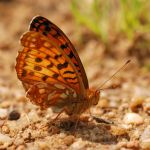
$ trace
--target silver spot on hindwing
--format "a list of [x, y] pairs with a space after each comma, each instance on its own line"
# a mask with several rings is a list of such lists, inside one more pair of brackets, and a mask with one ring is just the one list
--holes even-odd
[[61, 98], [66, 99], [68, 96], [64, 93], [63, 92], [60, 96]]
[[65, 87], [63, 85], [59, 84], [54, 84], [55, 87], [61, 89], [65, 89]]
[[55, 95], [56, 91], [53, 92], [49, 94], [48, 95], [48, 100], [52, 100], [50, 99]]

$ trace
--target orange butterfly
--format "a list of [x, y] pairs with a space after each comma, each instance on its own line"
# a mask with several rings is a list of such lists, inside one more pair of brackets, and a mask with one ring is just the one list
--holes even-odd
[[39, 106], [43, 109], [50, 107], [54, 108], [59, 108], [64, 111], [69, 115], [75, 115], [79, 116], [89, 108], [93, 105], [95, 105], [98, 103], [100, 94], [99, 90], [89, 89], [89, 86], [86, 74], [80, 59], [74, 47], [70, 41], [62, 31], [55, 25], [51, 22], [45, 18], [41, 16], [36, 16], [32, 21], [30, 25], [29, 31], [24, 34], [21, 38], [21, 43], [24, 48], [19, 53], [17, 57], [16, 71], [19, 79], [21, 80], [24, 87], [27, 92], [27, 97], [34, 103]]

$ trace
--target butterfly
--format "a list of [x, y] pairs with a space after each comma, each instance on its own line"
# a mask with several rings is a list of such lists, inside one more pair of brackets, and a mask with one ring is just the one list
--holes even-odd
[[63, 31], [50, 21], [42, 16], [37, 16], [32, 19], [29, 29], [21, 38], [21, 45], [23, 46], [23, 50], [18, 52], [18, 55], [16, 59], [16, 64], [15, 68], [17, 73], [18, 78], [21, 80], [27, 94], [27, 98], [29, 98], [31, 102], [41, 107], [41, 109], [45, 109], [49, 107], [53, 109], [57, 109], [64, 110], [66, 114], [70, 116], [75, 115], [79, 116], [88, 109], [92, 106], [97, 104], [99, 100], [100, 92], [99, 90], [91, 89], [89, 87], [88, 80], [84, 68], [76, 50], [71, 42], [63, 32]]

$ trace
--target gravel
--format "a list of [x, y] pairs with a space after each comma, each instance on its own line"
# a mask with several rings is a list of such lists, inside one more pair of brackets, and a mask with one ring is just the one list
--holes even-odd
[[130, 124], [139, 125], [144, 123], [144, 119], [138, 114], [134, 113], [129, 113], [125, 114], [125, 115], [123, 119], [124, 123], [126, 124]]
[[5, 119], [7, 117], [8, 113], [7, 114], [7, 109], [4, 109], [0, 108], [0, 119]]
[[3, 134], [0, 133], [0, 149], [4, 149], [8, 147], [8, 146], [12, 144], [13, 141], [14, 140], [7, 135]]
[[[0, 36], [0, 109], [0, 149], [17, 150], [90, 150], [131, 150], [149, 149], [150, 145], [150, 90], [150, 74], [149, 70], [143, 72], [143, 68], [139, 66], [137, 61], [133, 58], [131, 63], [126, 68], [120, 72], [106, 84], [100, 91], [100, 99], [99, 104], [90, 109], [92, 117], [89, 112], [85, 112], [81, 117], [78, 125], [75, 131], [73, 131], [74, 125], [71, 121], [73, 119], [62, 113], [58, 120], [52, 121], [52, 120], [57, 114], [50, 108], [46, 110], [40, 110], [40, 108], [31, 103], [25, 96], [26, 95], [23, 87], [21, 83], [17, 78], [15, 70], [16, 57], [19, 50], [23, 48], [18, 44], [21, 34], [27, 30], [30, 21], [33, 16], [37, 14], [40, 14], [50, 19], [60, 26], [65, 32], [71, 41], [77, 46], [78, 52], [88, 77], [90, 86], [92, 88], [99, 86], [111, 76], [126, 60], [131, 59], [123, 55], [117, 59], [118, 54], [125, 48], [125, 37], [123, 37], [123, 42], [121, 36], [114, 41], [115, 47], [113, 54], [109, 56], [109, 51], [104, 53], [105, 47], [97, 38], [92, 36], [87, 30], [82, 27], [79, 29], [70, 13], [70, 1], [66, 0], [59, 0], [51, 1], [47, 0], [43, 1], [35, 0], [31, 1], [19, 1], [7, 0], [7, 3], [3, 2], [0, 2], [0, 8], [2, 15], [0, 15], [0, 32], [2, 36]], [[92, 116], [114, 123], [106, 124], [106, 123], [94, 120]], [[111, 85], [117, 85], [116, 88], [110, 89]], [[115, 51], [116, 47], [119, 51]], [[113, 32], [111, 36], [113, 37]]]
[[144, 149], [150, 149], [150, 124], [149, 126], [145, 128], [140, 138], [140, 146]]

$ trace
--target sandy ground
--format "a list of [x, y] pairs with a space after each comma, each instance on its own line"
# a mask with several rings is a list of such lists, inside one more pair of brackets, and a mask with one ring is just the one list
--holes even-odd
[[[150, 91], [150, 74], [147, 70], [140, 67], [136, 59], [127, 57], [127, 55], [122, 55], [122, 59], [116, 59], [104, 56], [104, 48], [96, 38], [88, 38], [85, 35], [86, 42], [82, 43], [80, 41], [79, 34], [81, 37], [78, 26], [71, 15], [69, 7], [69, 1], [65, 0], [61, 1], [51, 1], [45, 0], [44, 3], [38, 0], [28, 1], [22, 0], [1, 0], [0, 3], [0, 71], [0, 149], [35, 150], [62, 149], [77, 150], [92, 150], [99, 149], [103, 150], [134, 149], [150, 149]], [[118, 68], [124, 64], [126, 60], [131, 59], [131, 63], [113, 79], [107, 83], [106, 87], [112, 85], [116, 85], [116, 89], [101, 90], [101, 96], [98, 105], [91, 109], [92, 116], [93, 115], [115, 123], [113, 124], [108, 124], [92, 119], [88, 113], [85, 113], [81, 119], [75, 133], [73, 131], [75, 123], [71, 121], [69, 117], [64, 114], [62, 114], [60, 118], [54, 122], [50, 122], [57, 114], [50, 109], [42, 111], [25, 98], [25, 93], [21, 83], [17, 78], [14, 66], [15, 66], [17, 53], [21, 48], [19, 41], [20, 36], [27, 30], [30, 20], [37, 14], [41, 15], [55, 22], [66, 34], [78, 50], [78, 52], [85, 68], [89, 81], [91, 87], [95, 87], [99, 85], [109, 78]], [[117, 47], [121, 49], [126, 45], [123, 43]], [[114, 51], [114, 53], [118, 53], [118, 51]]]

